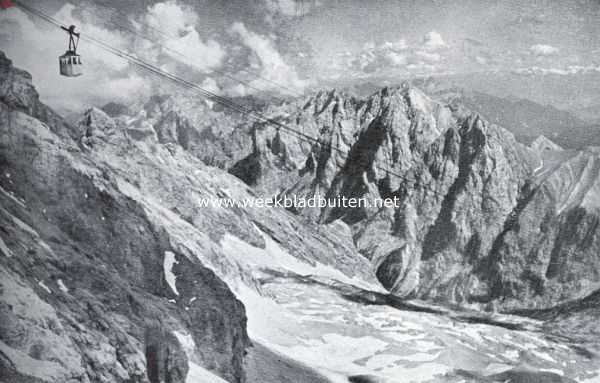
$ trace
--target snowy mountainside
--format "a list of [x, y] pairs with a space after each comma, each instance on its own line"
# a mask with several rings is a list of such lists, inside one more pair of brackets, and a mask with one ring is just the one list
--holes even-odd
[[335, 90], [319, 92], [299, 106], [283, 105], [279, 114], [274, 109], [271, 115], [293, 128], [318, 139], [318, 143], [305, 141], [269, 126], [257, 125], [252, 132], [253, 142], [246, 156], [228, 170], [242, 179], [261, 195], [364, 197], [368, 198], [395, 197], [400, 199], [402, 207], [378, 209], [310, 208], [294, 212], [317, 222], [343, 221], [350, 226], [355, 246], [372, 264], [381, 283], [395, 294], [463, 305], [502, 306], [506, 309], [530, 307], [549, 307], [563, 301], [584, 296], [599, 287], [600, 272], [597, 254], [599, 235], [595, 185], [600, 175], [595, 165], [599, 156], [594, 148], [560, 151], [557, 145], [539, 138], [532, 147], [518, 143], [510, 132], [487, 121], [461, 104], [447, 104], [434, 100], [416, 88], [406, 85], [399, 88], [385, 88], [362, 100]]
[[[195, 134], [187, 147], [181, 133], [197, 126], [189, 118], [168, 113], [179, 105], [162, 105], [169, 100], [155, 100], [143, 111], [112, 117], [92, 107], [74, 124], [68, 124], [40, 104], [29, 77], [0, 55], [0, 187], [0, 315], [0, 380], [11, 382], [215, 382], [442, 382], [521, 381], [594, 382], [598, 377], [598, 344], [567, 340], [544, 329], [544, 319], [435, 306], [428, 301], [403, 299], [386, 291], [364, 249], [392, 238], [377, 233], [382, 227], [364, 225], [364, 236], [357, 242], [356, 225], [341, 218], [320, 221], [282, 209], [200, 207], [199, 198], [251, 198], [275, 184], [273, 180], [262, 183], [264, 188], [253, 188], [227, 172], [204, 163]], [[451, 115], [415, 91], [413, 109], [433, 114], [412, 126], [418, 146], [429, 146]], [[276, 154], [257, 144], [253, 147], [275, 162], [260, 176], [268, 178], [272, 169], [286, 175], [279, 162], [302, 159], [303, 151], [312, 150], [318, 159], [319, 149], [303, 146]], [[345, 157], [317, 160], [323, 170], [320, 187], [345, 186], [348, 180], [339, 181], [330, 160], [344, 164]], [[310, 108], [334, 111], [330, 101], [343, 98], [323, 93], [319, 102], [306, 109], [307, 123], [311, 124]], [[587, 186], [578, 188], [567, 206], [589, 200]], [[354, 118], [353, 108], [367, 106], [363, 102], [343, 100], [344, 115]], [[340, 145], [354, 146], [362, 137], [339, 136]], [[523, 167], [538, 165], [541, 154], [523, 149], [531, 158]], [[294, 171], [287, 172], [300, 191], [315, 186], [296, 182]], [[325, 116], [311, 126], [319, 129], [329, 122]], [[372, 100], [370, 106], [386, 104], [385, 96]], [[352, 132], [352, 125], [338, 120], [342, 128]], [[221, 155], [221, 143], [216, 140], [215, 155]], [[324, 132], [337, 140], [337, 129]]]

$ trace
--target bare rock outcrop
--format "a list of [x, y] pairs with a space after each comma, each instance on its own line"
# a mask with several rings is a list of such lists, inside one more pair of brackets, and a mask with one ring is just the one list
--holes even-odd
[[[170, 105], [168, 99], [154, 100], [135, 116], [120, 115], [113, 118], [98, 108], [88, 109], [74, 126], [59, 120], [54, 127], [31, 114], [28, 103], [18, 107], [8, 102], [9, 97], [0, 93], [0, 279], [0, 357], [2, 380], [32, 382], [158, 382], [213, 381], [244, 382], [246, 378], [245, 356], [251, 344], [247, 334], [247, 320], [242, 298], [259, 297], [263, 280], [272, 276], [246, 256], [264, 257], [264, 261], [286, 262], [303, 270], [324, 270], [338, 277], [378, 286], [368, 261], [357, 252], [343, 223], [320, 227], [281, 209], [226, 208], [198, 202], [204, 200], [229, 197], [239, 200], [255, 197], [256, 193], [237, 178], [220, 169], [207, 165], [195, 149], [199, 143], [194, 141], [187, 148], [177, 132], [182, 126], [197, 130], [192, 117], [179, 116], [181, 106]], [[30, 77], [20, 78], [6, 59], [1, 70], [13, 73], [2, 80], [21, 81], [31, 87]]]
[[297, 110], [288, 104], [275, 116], [285, 124], [317, 140], [311, 143], [281, 129], [259, 125], [254, 130], [254, 144], [250, 154], [234, 166], [232, 171], [262, 193], [304, 197], [316, 195], [332, 198], [339, 196], [374, 199], [397, 197], [402, 207], [396, 209], [374, 207], [352, 208], [294, 209], [297, 213], [323, 223], [341, 219], [351, 226], [355, 243], [359, 251], [372, 262], [381, 283], [397, 295], [488, 307], [548, 307], [566, 300], [586, 295], [600, 284], [600, 263], [594, 255], [598, 248], [598, 217], [596, 185], [600, 176], [596, 165], [598, 158], [595, 150], [563, 151], [549, 140], [540, 138], [532, 148], [517, 143], [512, 134], [456, 103], [444, 104], [433, 100], [414, 87], [406, 86], [398, 88], [386, 88], [361, 101], [335, 91], [318, 93]]
[[[184, 382], [189, 370], [203, 368], [232, 382], [244, 382], [243, 357], [248, 344], [245, 309], [226, 284], [193, 253], [184, 253], [171, 242], [169, 228], [149, 216], [142, 199], [134, 200], [114, 170], [91, 155], [115, 147], [114, 157], [124, 155], [134, 142], [120, 124], [98, 109], [89, 110], [77, 126], [69, 126], [39, 102], [29, 75], [16, 69], [2, 56], [0, 63], [1, 80], [0, 107], [0, 247], [1, 299], [0, 350], [1, 380], [29, 382]], [[193, 359], [187, 356], [185, 348], [192, 348]], [[172, 255], [172, 264], [164, 263]]]

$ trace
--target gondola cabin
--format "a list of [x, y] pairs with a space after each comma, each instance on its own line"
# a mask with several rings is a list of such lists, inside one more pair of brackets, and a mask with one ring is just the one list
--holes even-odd
[[75, 26], [71, 25], [69, 28], [61, 27], [64, 30], [69, 34], [69, 45], [68, 49], [65, 54], [59, 57], [59, 61], [60, 75], [68, 77], [75, 77], [79, 76], [83, 74], [81, 56], [77, 52], [77, 47], [80, 35], [80, 34], [75, 32]]
[[76, 77], [82, 75], [82, 66], [81, 59], [80, 55], [72, 53], [67, 51], [65, 54], [59, 57], [60, 75], [68, 77]]

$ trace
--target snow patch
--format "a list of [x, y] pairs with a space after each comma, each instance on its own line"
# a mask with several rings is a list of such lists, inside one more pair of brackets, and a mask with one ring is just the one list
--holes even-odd
[[385, 367], [392, 366], [396, 363], [399, 359], [398, 355], [390, 354], [377, 354], [370, 358], [365, 365], [367, 368], [375, 370], [381, 369]]
[[580, 381], [582, 382], [580, 383], [600, 383], [600, 371], [599, 369], [596, 373], [596, 375], [588, 379]]
[[534, 175], [540, 170], [544, 167], [544, 163], [543, 159], [540, 159], [540, 163], [538, 167], [533, 170]]
[[339, 372], [345, 372], [351, 374], [355, 374], [370, 373], [366, 368], [355, 363], [355, 361], [369, 357], [376, 353], [384, 350], [389, 344], [371, 336], [355, 337], [351, 337], [333, 333], [323, 334], [322, 339], [312, 339], [304, 340], [304, 344], [288, 347], [277, 345], [271, 345], [276, 351], [284, 353], [284, 355], [292, 355], [296, 359], [315, 367], [320, 371]]
[[535, 356], [539, 358], [553, 363], [557, 363], [557, 361], [548, 354], [546, 353], [534, 350], [530, 350]]
[[69, 291], [69, 290], [66, 286], [62, 280], [63, 279], [58, 279], [57, 282], [57, 284], [60, 290], [64, 293], [68, 293]]
[[438, 358], [441, 353], [442, 352], [438, 352], [438, 353], [434, 355], [426, 353], [419, 353], [421, 352], [409, 355], [401, 356], [402, 361], [419, 362], [429, 362], [433, 361]]
[[407, 382], [429, 382], [437, 376], [442, 375], [454, 370], [453, 368], [439, 363], [423, 363], [414, 368], [410, 368], [402, 366], [395, 366], [392, 368], [382, 370], [381, 373], [385, 376], [391, 379], [395, 379], [398, 377], [402, 377]]
[[251, 270], [269, 269], [283, 271], [290, 271], [296, 274], [303, 275], [313, 275], [328, 278], [374, 291], [382, 291], [381, 287], [364, 282], [357, 278], [351, 278], [340, 271], [331, 266], [316, 262], [312, 265], [302, 261], [290, 254], [269, 236], [257, 227], [254, 228], [261, 233], [265, 241], [265, 248], [263, 249], [253, 246], [233, 235], [229, 233], [225, 234], [221, 242], [221, 246], [225, 254], [231, 259], [235, 260], [238, 264], [249, 266]]
[[189, 334], [177, 331], [173, 331], [174, 336], [176, 337], [183, 349], [189, 360], [194, 356], [196, 346], [192, 336]]
[[174, 264], [178, 264], [178, 262], [175, 258], [175, 254], [170, 251], [165, 251], [164, 256], [163, 266], [165, 278], [169, 286], [176, 295], [180, 295], [176, 287], [176, 276], [172, 273], [172, 268]]
[[197, 364], [192, 361], [194, 359], [196, 346], [192, 336], [189, 334], [178, 331], [173, 331], [173, 333], [182, 347], [187, 357], [189, 369], [186, 378], [185, 383], [228, 383], [228, 382]]
[[7, 258], [11, 258], [13, 255], [12, 251], [9, 249], [3, 240], [1, 236], [0, 238], [0, 252], [2, 252]]
[[227, 381], [205, 369], [195, 363], [187, 361], [189, 368], [188, 373], [186, 377], [185, 383], [228, 383]]
[[563, 371], [559, 369], [547, 368], [543, 368], [539, 370], [542, 372], [546, 372], [553, 373], [558, 375], [563, 376], [565, 375]]
[[21, 207], [24, 208], [26, 208], [26, 206], [24, 202], [18, 198], [13, 195], [13, 193], [6, 191], [1, 185], [0, 188], [0, 193], [1, 191], [4, 195], [17, 204]]
[[507, 350], [501, 355], [508, 359], [513, 360], [517, 360], [518, 356], [519, 358], [520, 352], [517, 350]]
[[38, 283], [38, 285], [44, 289], [47, 293], [52, 294], [52, 291], [46, 286], [42, 280], [41, 279]]

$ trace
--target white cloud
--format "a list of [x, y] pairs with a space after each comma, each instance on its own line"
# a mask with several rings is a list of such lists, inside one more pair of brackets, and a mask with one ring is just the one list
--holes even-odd
[[173, 0], [157, 3], [149, 7], [145, 16], [146, 22], [153, 27], [173, 36], [182, 33], [186, 33], [191, 28], [193, 28], [198, 21], [198, 16], [192, 9], [183, 7]]
[[434, 31], [430, 31], [424, 36], [423, 41], [423, 48], [429, 50], [435, 50], [447, 47], [446, 43], [443, 39], [440, 33]]
[[251, 81], [251, 85], [265, 89], [271, 88], [273, 90], [288, 93], [283, 89], [273, 87], [273, 83], [277, 83], [289, 88], [300, 90], [306, 86], [306, 82], [300, 79], [295, 68], [287, 63], [285, 61], [276, 48], [272, 40], [264, 36], [248, 30], [244, 24], [240, 22], [236, 22], [231, 26], [231, 31], [240, 37], [242, 43], [252, 51], [255, 59], [253, 64], [260, 69], [260, 76], [269, 80], [268, 82], [262, 81], [258, 79]]
[[316, 8], [323, 4], [319, 1], [310, 1], [310, 2], [302, 0], [264, 0], [267, 8], [270, 12], [274, 13], [278, 13], [288, 17], [303, 16], [309, 13]]
[[363, 45], [363, 49], [355, 55], [349, 52], [342, 53], [341, 58], [347, 61], [347, 66], [366, 72], [375, 72], [386, 67], [404, 67], [408, 62], [408, 46], [404, 38], [394, 42], [387, 41], [377, 46], [374, 42], [368, 42]]
[[185, 7], [172, 0], [167, 2], [157, 3], [148, 8], [144, 21], [151, 27], [164, 33], [155, 36], [159, 43], [166, 48], [163, 53], [180, 62], [193, 67], [203, 72], [208, 72], [212, 69], [220, 66], [225, 56], [225, 51], [217, 41], [210, 39], [204, 41], [196, 28], [198, 21], [198, 16], [193, 9]]
[[266, 0], [266, 4], [269, 9], [274, 12], [279, 12], [287, 16], [295, 16], [300, 9], [299, 8], [294, 0]]
[[386, 58], [388, 62], [394, 66], [402, 66], [406, 64], [407, 62], [407, 58], [405, 54], [402, 54], [395, 51], [390, 51], [385, 54], [385, 58]]
[[217, 83], [215, 79], [211, 77], [206, 77], [201, 84], [201, 87], [211, 92], [216, 93], [220, 91], [220, 88]]
[[[111, 101], [127, 102], [150, 95], [156, 87], [165, 85], [154, 77], [143, 72], [139, 72], [124, 59], [97, 47], [90, 42], [82, 39], [78, 50], [82, 57], [84, 74], [76, 79], [61, 77], [58, 72], [58, 58], [67, 48], [67, 34], [59, 29], [24, 13], [16, 6], [0, 13], [0, 39], [2, 48], [15, 65], [30, 72], [34, 78], [34, 83], [44, 101], [62, 113], [77, 111]], [[67, 3], [52, 16], [65, 25], [76, 25], [81, 34], [96, 37], [116, 48], [130, 52], [166, 70], [177, 73], [183, 63], [205, 73], [221, 65], [226, 53], [217, 41], [201, 37], [197, 28], [199, 17], [192, 9], [171, 0], [151, 5], [146, 11], [130, 20], [140, 32], [153, 37], [152, 41], [104, 26], [102, 17], [95, 14], [97, 10], [92, 7], [83, 8]], [[213, 90], [218, 89], [215, 80], [205, 80], [204, 85]], [[155, 29], [142, 30], [143, 25], [135, 21], [141, 21]], [[157, 42], [168, 49], [163, 49]]]
[[535, 44], [537, 45], [532, 45], [530, 48], [530, 52], [537, 56], [549, 56], [555, 54], [559, 52], [559, 49], [550, 45], [542, 44]]
[[422, 74], [435, 71], [438, 64], [444, 60], [444, 50], [447, 46], [442, 37], [439, 33], [432, 31], [425, 35], [422, 42], [410, 46], [405, 39], [401, 39], [394, 42], [387, 41], [378, 45], [373, 42], [368, 42], [364, 44], [362, 50], [356, 53], [346, 52], [338, 57], [340, 60], [345, 61], [346, 68], [356, 71], [362, 72], [363, 74], [390, 71], [397, 73], [399, 71], [405, 74]]
[[404, 50], [408, 48], [408, 45], [405, 39], [401, 39], [395, 42], [389, 42], [387, 41], [381, 45], [382, 48], [391, 50], [396, 51], [400, 51]]
[[226, 92], [229, 95], [235, 97], [240, 97], [245, 96], [249, 93], [247, 87], [242, 84], [236, 84], [227, 89]]
[[419, 50], [415, 52], [415, 56], [425, 62], [430, 63], [436, 63], [441, 61], [442, 57], [439, 53], [430, 52], [423, 50]]
[[[98, 94], [105, 95], [109, 95], [108, 99], [129, 104], [131, 100], [132, 95], [138, 95], [142, 94], [147, 95], [150, 91], [150, 85], [147, 79], [135, 74], [132, 74], [124, 77], [114, 78], [102, 83], [98, 84], [95, 90]], [[84, 90], [87, 94], [87, 90]]]
[[525, 75], [572, 75], [584, 73], [596, 72], [600, 72], [600, 65], [596, 66], [592, 65], [588, 66], [573, 65], [569, 65], [569, 66], [557, 68], [558, 67], [551, 68], [547, 68], [536, 66], [529, 67], [525, 68], [520, 68], [513, 70], [513, 72]]
[[475, 59], [476, 62], [481, 65], [484, 65], [488, 63], [488, 60], [484, 57], [480, 56], [476, 56]]

